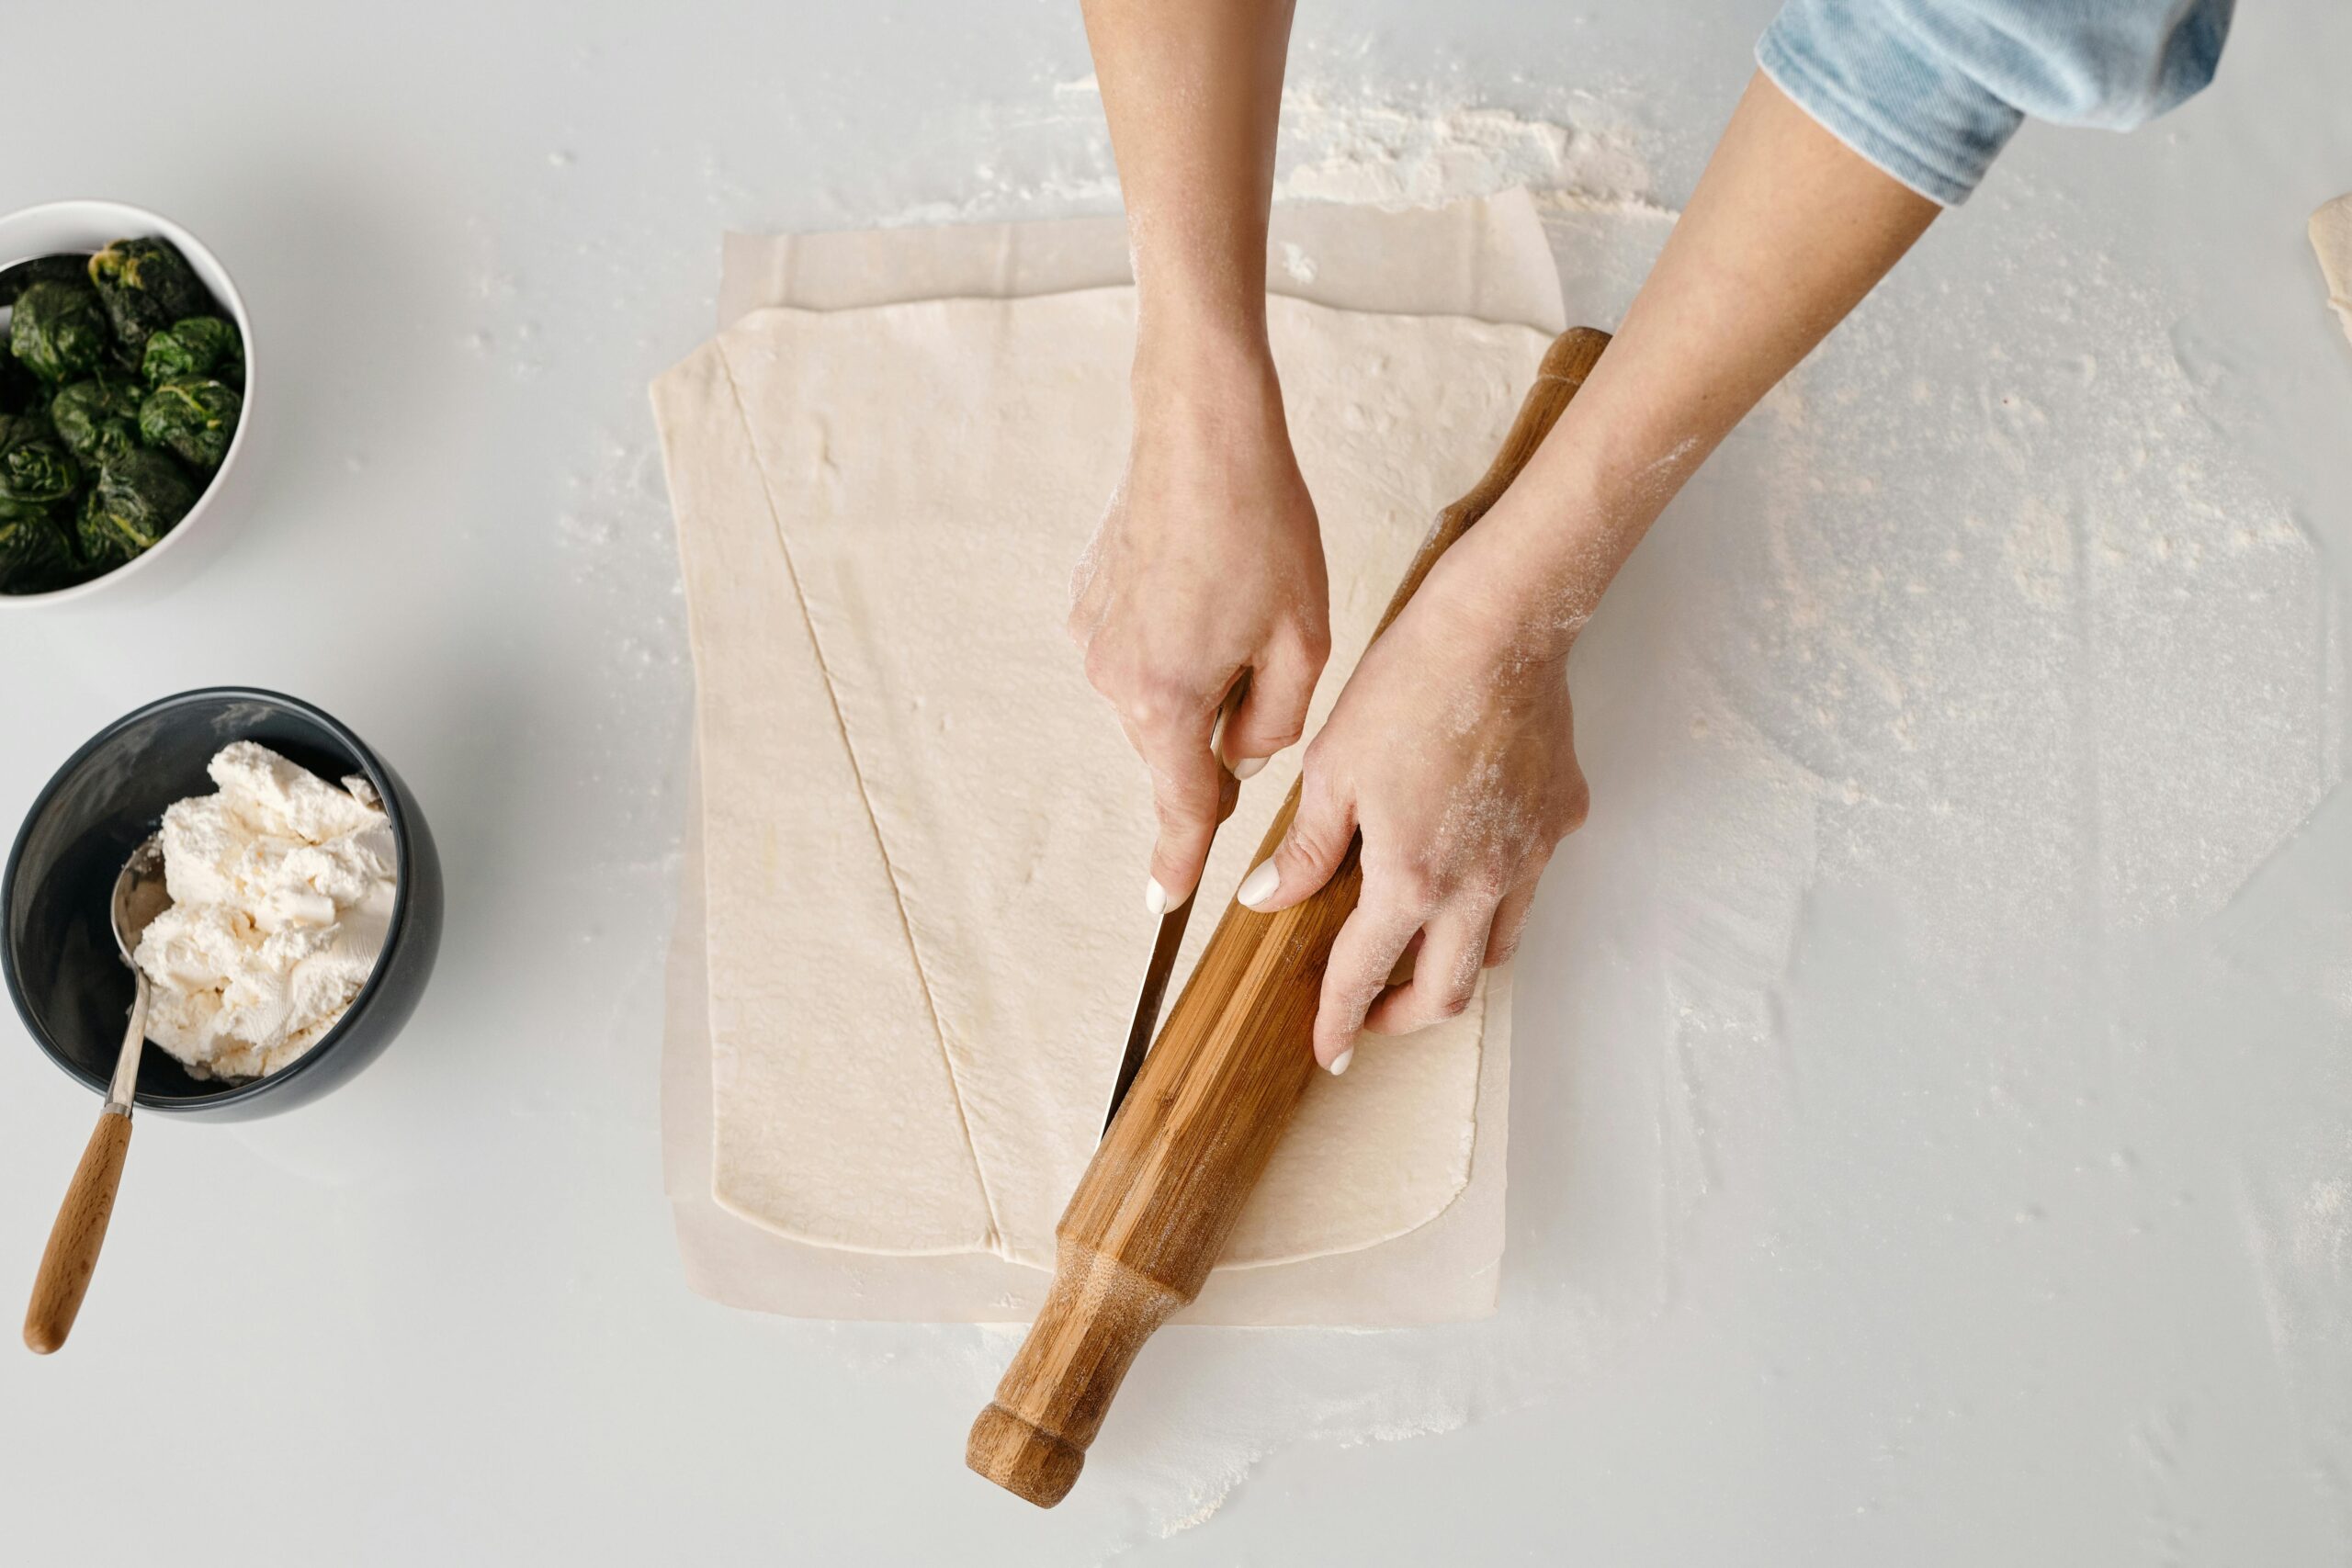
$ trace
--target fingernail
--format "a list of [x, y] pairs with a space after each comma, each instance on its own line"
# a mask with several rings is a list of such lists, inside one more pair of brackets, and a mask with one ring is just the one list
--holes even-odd
[[1231, 763], [1228, 770], [1237, 781], [1247, 780], [1261, 772], [1266, 764], [1267, 759], [1261, 757], [1240, 759]]
[[1165, 888], [1158, 881], [1155, 876], [1148, 879], [1144, 899], [1147, 909], [1153, 916], [1164, 915], [1170, 904], [1170, 899]]
[[1249, 874], [1237, 891], [1237, 901], [1246, 908], [1256, 909], [1275, 894], [1279, 886], [1280, 875], [1276, 861], [1270, 859], [1261, 864]]
[[1329, 1066], [1329, 1072], [1335, 1077], [1345, 1074], [1351, 1065], [1353, 1055], [1353, 1048], [1350, 1047], [1335, 1058]]

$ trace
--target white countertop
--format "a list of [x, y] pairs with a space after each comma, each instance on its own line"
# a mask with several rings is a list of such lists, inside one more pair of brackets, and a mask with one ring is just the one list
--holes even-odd
[[[2247, 6], [2211, 92], [2134, 138], [2030, 129], [1967, 207], [1670, 512], [1579, 652], [1575, 682], [1596, 813], [1549, 883], [1521, 964], [1505, 1312], [1478, 1329], [1315, 1343], [1314, 1414], [1256, 1413], [1238, 1449], [1216, 1404], [1295, 1398], [1282, 1337], [1194, 1332], [1148, 1353], [1077, 1495], [1041, 1517], [962, 1472], [962, 1436], [1011, 1344], [1001, 1333], [765, 1321], [700, 1302], [681, 1282], [659, 1179], [655, 1094], [662, 959], [676, 874], [689, 686], [676, 569], [644, 384], [709, 331], [720, 231], [1102, 210], [1108, 165], [1075, 6], [445, 6], [28, 8], [9, 20], [0, 207], [109, 196], [171, 213], [209, 242], [243, 286], [277, 395], [231, 548], [183, 592], [137, 611], [1, 616], [0, 827], [100, 725], [173, 689], [239, 682], [297, 693], [345, 718], [405, 774], [439, 836], [450, 911], [438, 975], [406, 1036], [353, 1086], [285, 1119], [224, 1129], [143, 1117], [107, 1251], [73, 1343], [53, 1359], [0, 1352], [0, 1557], [50, 1562], [2343, 1562], [2352, 1525], [2352, 809], [2340, 793], [2352, 487], [2352, 355], [2326, 317], [2302, 222], [2352, 180], [2352, 125], [2327, 62], [2352, 58], [2352, 11], [2325, 0]], [[1293, 81], [1322, 105], [1494, 106], [1533, 120], [1613, 125], [1665, 206], [1679, 203], [1740, 85], [1769, 5], [1419, 6], [1305, 6]], [[0, 1031], [0, 1279], [27, 1281], [95, 1107], [7, 1020]], [[1625, 279], [1575, 248], [1598, 216], [1559, 219], [1573, 310], [1607, 311]], [[247, 649], [209, 631], [220, 596], [270, 604], [283, 637]], [[2083, 813], [2052, 821], [2036, 803], [2061, 774]], [[1956, 857], [1952, 820], [2001, 828]], [[2152, 470], [2178, 526], [2143, 516]]]

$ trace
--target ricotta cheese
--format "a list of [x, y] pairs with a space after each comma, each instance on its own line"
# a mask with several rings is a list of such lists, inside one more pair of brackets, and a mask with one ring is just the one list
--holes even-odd
[[338, 1022], [371, 974], [386, 940], [396, 886], [396, 848], [390, 819], [365, 779], [354, 777], [337, 787], [258, 743], [241, 740], [223, 749], [208, 766], [218, 793], [178, 801], [164, 813], [161, 840], [172, 905], [150, 923], [133, 956], [153, 985], [147, 1037], [201, 1079], [242, 1079], [276, 1072], [300, 1055]]

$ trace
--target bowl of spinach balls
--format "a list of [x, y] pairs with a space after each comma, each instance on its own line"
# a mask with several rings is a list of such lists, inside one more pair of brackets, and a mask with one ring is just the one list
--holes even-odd
[[0, 610], [85, 598], [145, 571], [157, 558], [196, 532], [212, 511], [242, 446], [254, 379], [249, 325], [243, 303], [224, 268], [204, 245], [168, 219], [119, 203], [77, 201], [49, 204], [0, 218]]

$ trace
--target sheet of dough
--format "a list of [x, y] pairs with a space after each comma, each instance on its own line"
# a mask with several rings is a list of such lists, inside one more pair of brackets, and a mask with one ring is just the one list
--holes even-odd
[[2322, 205], [2311, 217], [2308, 231], [2329, 291], [2329, 303], [2348, 340], [2352, 340], [2352, 192]]
[[[695, 985], [701, 911], [689, 891], [679, 926], [665, 1057], [665, 1152], [682, 1247], [695, 1289], [740, 1305], [824, 1315], [966, 1317], [1013, 1316], [1033, 1307], [1042, 1275], [977, 1256], [871, 1260], [751, 1229], [716, 1209], [697, 1176], [708, 1172], [709, 1078], [696, 1071], [707, 1035]], [[1222, 1270], [1190, 1315], [1206, 1321], [1391, 1323], [1473, 1314], [1491, 1307], [1500, 1241], [1509, 1003], [1499, 993], [1487, 998], [1488, 1046], [1475, 1089], [1479, 1135], [1465, 1192], [1408, 1236], [1362, 1252], [1263, 1269]], [[1277, 212], [1274, 246], [1289, 266], [1288, 285], [1360, 303], [1430, 307], [1453, 300], [1555, 327], [1560, 319], [1556, 277], [1530, 205], [1520, 195], [1436, 212], [1391, 214], [1328, 208]], [[1114, 222], [1085, 220], [1072, 223], [997, 226], [937, 234], [906, 232], [729, 242], [722, 315], [778, 297], [837, 304], [902, 290], [1047, 288], [1091, 281], [1123, 271], [1123, 244]], [[1311, 1124], [1287, 1146], [1303, 1160], [1317, 1159]], [[1053, 1192], [1037, 1229], [1048, 1229], [1061, 1194]], [[1323, 285], [1306, 288], [1297, 275], [1320, 269]], [[688, 881], [701, 862], [690, 850]]]

